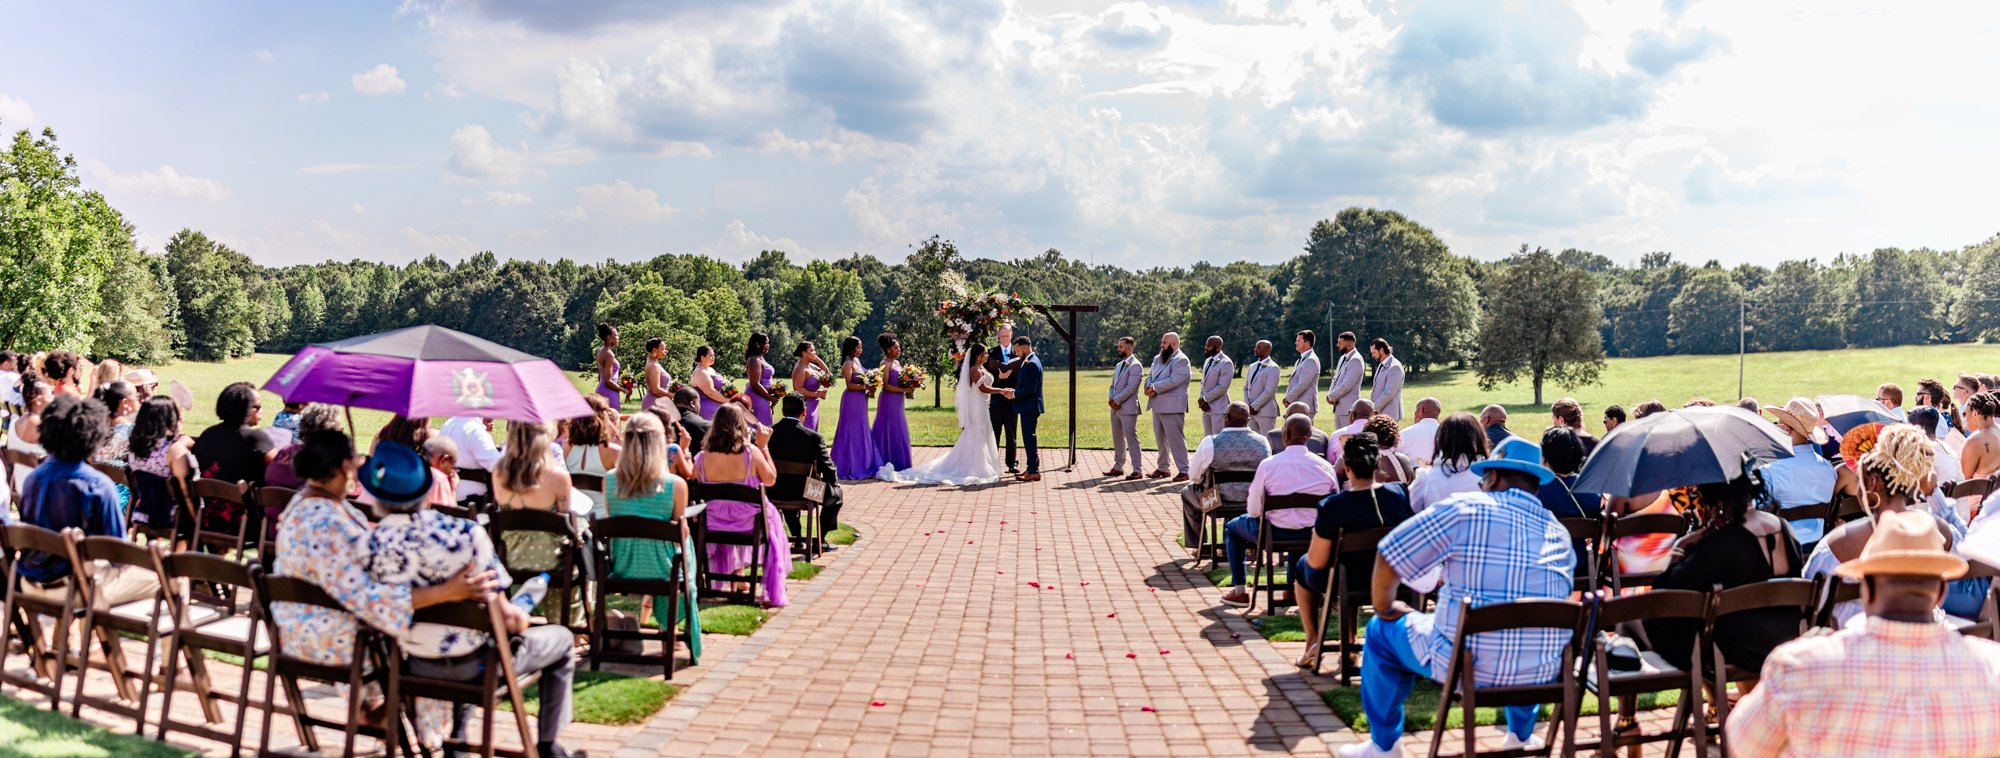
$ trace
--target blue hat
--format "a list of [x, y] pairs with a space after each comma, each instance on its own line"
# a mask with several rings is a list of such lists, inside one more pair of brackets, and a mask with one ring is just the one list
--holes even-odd
[[1473, 463], [1469, 470], [1483, 477], [1488, 470], [1504, 469], [1529, 473], [1537, 476], [1540, 484], [1549, 484], [1555, 477], [1553, 472], [1541, 464], [1542, 451], [1540, 446], [1524, 438], [1513, 436], [1502, 441], [1489, 459]]
[[358, 474], [362, 488], [383, 505], [406, 505], [424, 500], [432, 486], [431, 468], [413, 448], [397, 443], [384, 442], [376, 445], [372, 455], [363, 463]]

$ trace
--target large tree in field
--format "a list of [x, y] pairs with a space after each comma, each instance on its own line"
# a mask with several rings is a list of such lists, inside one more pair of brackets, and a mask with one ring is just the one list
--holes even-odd
[[170, 327], [171, 317], [178, 305], [170, 295], [165, 260], [138, 249], [127, 236], [125, 243], [117, 245], [110, 274], [105, 278], [100, 291], [102, 317], [97, 325], [90, 351], [94, 355], [142, 365], [156, 365], [173, 359], [174, 336]]
[[1604, 354], [1597, 326], [1602, 314], [1597, 303], [1596, 282], [1587, 271], [1562, 265], [1543, 248], [1529, 252], [1526, 247], [1508, 260], [1508, 266], [1491, 288], [1479, 338], [1478, 372], [1481, 389], [1490, 390], [1500, 384], [1526, 376], [1532, 384], [1535, 404], [1543, 404], [1543, 384], [1550, 381], [1567, 388], [1595, 383], [1604, 367]]
[[1947, 293], [1943, 283], [1920, 252], [1886, 248], [1877, 250], [1857, 264], [1848, 308], [1847, 339], [1851, 346], [1874, 347], [1930, 343], [1941, 338], [1946, 331]]
[[94, 322], [99, 316], [100, 286], [115, 263], [115, 250], [130, 243], [130, 229], [99, 193], [81, 190], [74, 157], [60, 153], [53, 129], [44, 129], [37, 139], [24, 129], [17, 132], [5, 150], [0, 150], [0, 348], [29, 351], [63, 348], [88, 351]]
[[1642, 257], [1640, 267], [1627, 273], [1623, 280], [1606, 292], [1603, 301], [1603, 311], [1608, 324], [1609, 345], [1615, 347], [1617, 356], [1645, 356], [1666, 354], [1672, 349], [1670, 320], [1671, 304], [1695, 270], [1687, 265], [1673, 260], [1669, 252], [1653, 252]]
[[264, 313], [250, 301], [250, 284], [243, 279], [241, 265], [247, 258], [191, 229], [181, 229], [166, 244], [166, 263], [174, 284], [183, 343], [179, 352], [182, 357], [196, 360], [213, 361], [248, 355], [254, 350], [256, 322]]
[[[937, 315], [937, 307], [947, 296], [947, 282], [962, 281], [960, 270], [963, 261], [954, 243], [934, 235], [911, 252], [899, 270], [899, 295], [891, 308], [886, 326], [896, 334], [903, 348], [902, 361], [922, 367], [931, 374], [934, 406], [941, 405], [942, 379], [954, 375], [950, 359], [952, 344], [943, 333], [941, 321]], [[876, 335], [861, 334], [863, 341], [874, 342]]]
[[1211, 334], [1224, 337], [1226, 349], [1241, 367], [1251, 361], [1255, 341], [1269, 338], [1276, 346], [1280, 328], [1277, 289], [1262, 278], [1236, 273], [1223, 279], [1213, 289], [1194, 297], [1190, 304], [1184, 329], [1185, 341], [1194, 349]]
[[842, 270], [825, 261], [813, 261], [791, 279], [781, 297], [783, 319], [800, 338], [814, 341], [831, 364], [839, 340], [852, 333], [855, 326], [870, 311], [860, 279], [854, 272]]
[[1747, 311], [1750, 349], [1756, 351], [1832, 350], [1843, 346], [1843, 318], [1848, 310], [1836, 306], [1839, 296], [1825, 267], [1815, 260], [1784, 261], [1770, 272], [1748, 298]]
[[1728, 271], [1717, 269], [1701, 269], [1687, 283], [1671, 303], [1669, 315], [1670, 334], [1676, 352], [1691, 354], [1717, 354], [1737, 351], [1739, 344], [1739, 311], [1744, 292]]
[[[1350, 208], [1316, 224], [1309, 234], [1305, 254], [1297, 263], [1296, 278], [1286, 295], [1282, 335], [1256, 335], [1277, 340], [1300, 328], [1327, 329], [1353, 331], [1363, 344], [1380, 336], [1394, 345], [1397, 357], [1415, 372], [1461, 359], [1477, 327], [1479, 302], [1464, 260], [1453, 256], [1447, 246], [1429, 229], [1394, 211]], [[1322, 334], [1319, 348], [1330, 357], [1335, 341]]]

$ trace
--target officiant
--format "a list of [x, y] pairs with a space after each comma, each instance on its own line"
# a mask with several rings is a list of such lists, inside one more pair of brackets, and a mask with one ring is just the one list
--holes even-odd
[[[1012, 400], [1000, 394], [989, 395], [989, 412], [996, 445], [1004, 448], [1004, 458], [1007, 473], [1018, 473], [1016, 442], [1019, 420]], [[1019, 360], [1010, 360], [1014, 336], [1009, 321], [999, 321], [995, 330], [997, 344], [987, 351], [984, 370], [993, 377], [992, 386], [997, 389], [1011, 389], [1017, 386], [1014, 371], [1021, 365]]]

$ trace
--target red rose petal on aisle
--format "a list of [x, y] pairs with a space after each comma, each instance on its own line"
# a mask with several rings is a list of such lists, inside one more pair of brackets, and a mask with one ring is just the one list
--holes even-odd
[[1155, 713], [1156, 709], [1151, 706], [1142, 706], [1141, 709], [1142, 712], [1151, 713]]
[[1136, 653], [1129, 652], [1125, 654], [1128, 659], [1136, 659], [1137, 657]]
[[996, 570], [996, 574], [1000, 575], [1004, 575], [1004, 571], [998, 570]]
[[1080, 586], [1088, 586], [1089, 582], [1085, 581], [1081, 581], [1083, 582], [1079, 582]]
[[1117, 613], [1113, 612], [1107, 614], [1107, 618], [1115, 618]]
[[1148, 591], [1151, 592], [1157, 592], [1157, 588], [1148, 587]]
[[968, 540], [966, 544], [974, 544], [974, 541], [972, 540]]
[[1008, 523], [1009, 522], [1003, 520], [999, 522], [1001, 526], [1002, 525], [1007, 525]]
[[1031, 587], [1040, 588], [1042, 585], [1038, 582], [1034, 581], [1030, 581], [1026, 584]]
[[1158, 653], [1163, 656], [1170, 654], [1171, 651], [1167, 649], [1161, 649]]
[[1065, 658], [1071, 660], [1075, 659], [1074, 653], [1067, 653]]
[[876, 700], [871, 702], [871, 707], [883, 707], [886, 705], [886, 701]]

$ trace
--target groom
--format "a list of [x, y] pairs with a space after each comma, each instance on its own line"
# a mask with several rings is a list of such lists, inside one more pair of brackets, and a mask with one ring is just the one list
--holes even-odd
[[1042, 383], [1043, 369], [1038, 357], [1034, 354], [1031, 341], [1025, 335], [1013, 339], [1012, 352], [1018, 365], [1015, 371], [1011, 405], [1013, 412], [1018, 418], [1026, 460], [1026, 471], [1015, 478], [1021, 481], [1040, 481], [1038, 446], [1036, 428], [1039, 417], [1044, 409], [1042, 399]]

